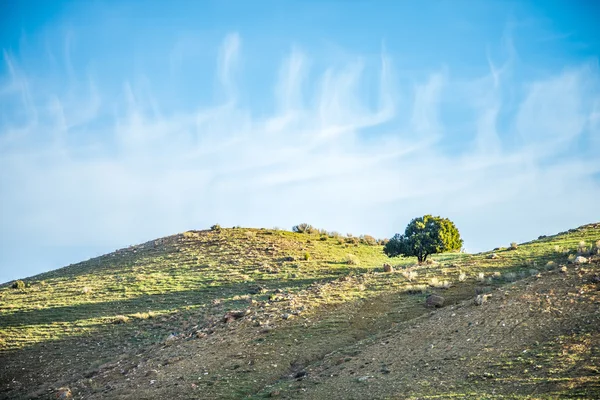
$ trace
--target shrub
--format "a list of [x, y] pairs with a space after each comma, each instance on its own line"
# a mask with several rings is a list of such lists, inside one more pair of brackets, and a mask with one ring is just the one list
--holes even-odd
[[586, 241], [580, 241], [578, 245], [578, 251], [577, 249], [578, 254], [583, 255], [589, 254], [588, 253], [588, 248], [585, 242]]
[[326, 241], [328, 240], [328, 236], [324, 236], [326, 235], [320, 237], [321, 242], [322, 241]]
[[129, 317], [122, 315], [118, 315], [114, 317], [113, 322], [115, 324], [120, 324], [129, 322]]
[[215, 231], [217, 232], [221, 231], [221, 226], [218, 224], [216, 224], [210, 227], [211, 231]]
[[418, 275], [419, 274], [415, 271], [409, 270], [404, 270], [402, 274], [406, 279], [412, 282]]
[[403, 235], [397, 234], [388, 242], [384, 248], [384, 253], [390, 257], [401, 256], [416, 256], [419, 263], [425, 262], [430, 254], [440, 253], [448, 251], [459, 250], [462, 246], [463, 242], [457, 229], [453, 222], [446, 218], [436, 217], [429, 215], [413, 219], [407, 226]]
[[384, 246], [389, 242], [389, 239], [385, 238], [384, 239], [380, 239], [378, 240], [378, 244]]
[[372, 246], [373, 246], [377, 245], [377, 241], [373, 236], [367, 235], [362, 235], [360, 238], [360, 242], [367, 245]]
[[345, 263], [349, 265], [359, 265], [360, 263], [360, 261], [357, 256], [356, 256], [352, 254], [347, 254], [345, 258]]
[[508, 272], [504, 274], [504, 279], [507, 281], [512, 282], [512, 281], [516, 280], [517, 277], [516, 273], [512, 272]]
[[345, 241], [346, 243], [351, 244], [358, 244], [360, 239], [350, 236], [345, 239]]
[[404, 289], [405, 292], [409, 294], [420, 294], [425, 293], [427, 289], [427, 285], [407, 285]]
[[339, 232], [336, 231], [332, 231], [328, 233], [329, 237], [334, 238], [339, 238], [340, 236]]
[[320, 235], [326, 235], [328, 234], [327, 230], [323, 229], [320, 229], [319, 232]]
[[17, 289], [22, 290], [26, 288], [26, 285], [24, 281], [22, 280], [18, 280], [14, 282], [13, 283], [11, 287], [14, 289]]
[[292, 231], [298, 233], [305, 233], [309, 234], [318, 233], [318, 230], [311, 225], [306, 223], [302, 223], [292, 227]]
[[508, 249], [512, 250], [516, 250], [518, 248], [518, 244], [516, 242], [513, 242], [510, 244], [510, 248]]
[[305, 252], [303, 256], [304, 260], [308, 261], [310, 258], [310, 254], [307, 252]]

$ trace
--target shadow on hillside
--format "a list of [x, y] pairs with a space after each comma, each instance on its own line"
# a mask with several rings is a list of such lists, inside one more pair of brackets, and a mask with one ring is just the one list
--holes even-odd
[[[10, 314], [0, 315], [0, 327], [14, 327], [24, 325], [34, 325], [49, 324], [59, 322], [73, 322], [84, 319], [107, 317], [152, 311], [165, 310], [199, 304], [207, 304], [216, 299], [238, 295], [251, 294], [250, 289], [257, 286], [261, 286], [269, 291], [284, 286], [278, 279], [246, 282], [166, 293], [141, 295], [127, 299], [94, 303], [83, 303], [74, 305], [54, 307], [36, 310], [14, 312]], [[331, 281], [336, 278], [325, 278], [323, 279], [307, 279], [285, 280], [285, 288], [302, 288], [314, 283]]]

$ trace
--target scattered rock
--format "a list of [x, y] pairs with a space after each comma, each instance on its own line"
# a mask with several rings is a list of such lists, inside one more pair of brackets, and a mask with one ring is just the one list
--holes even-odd
[[496, 259], [500, 257], [495, 253], [493, 253], [489, 255], [486, 257], [489, 259]]
[[559, 270], [562, 273], [567, 273], [568, 270], [566, 266], [565, 267], [564, 265], [560, 267]]
[[598, 274], [593, 275], [590, 279], [590, 282], [595, 283], [600, 283], [600, 275]]
[[389, 264], [385, 263], [383, 265], [383, 271], [386, 273], [390, 273], [394, 271], [393, 267]]
[[150, 377], [153, 378], [157, 376], [158, 375], [158, 371], [154, 369], [150, 370], [148, 370], [145, 374], [146, 377]]
[[488, 298], [491, 297], [491, 294], [483, 295], [485, 294], [478, 294], [474, 300], [474, 304], [478, 306], [480, 306], [487, 302]]
[[177, 335], [173, 333], [172, 333], [165, 339], [164, 343], [167, 344], [168, 344], [172, 343], [178, 339]]
[[445, 300], [442, 296], [431, 294], [426, 299], [426, 305], [430, 307], [434, 307], [438, 308], [443, 307]]
[[275, 390], [269, 393], [269, 397], [278, 397], [280, 395], [280, 391], [279, 390]]
[[373, 377], [369, 376], [362, 376], [356, 379], [358, 380], [356, 381], [361, 382], [365, 382], [369, 380], [369, 379]]
[[60, 387], [57, 391], [56, 396], [57, 399], [72, 399], [73, 397], [71, 392], [69, 388], [65, 387], [61, 388]]
[[575, 264], [584, 264], [588, 262], [588, 259], [582, 256], [577, 256], [573, 262]]
[[228, 323], [241, 318], [249, 314], [250, 310], [233, 310], [228, 312], [224, 315], [224, 316], [222, 320], [224, 323]]

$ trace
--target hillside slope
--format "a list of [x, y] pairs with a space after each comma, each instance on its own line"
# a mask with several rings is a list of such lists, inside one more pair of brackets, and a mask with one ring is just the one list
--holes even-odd
[[[269, 230], [239, 229], [188, 232], [146, 243], [28, 279], [24, 290], [4, 286], [0, 290], [0, 398], [54, 398], [61, 387], [68, 387], [76, 398], [237, 398], [257, 396], [324, 398], [332, 389], [343, 398], [400, 398], [440, 393], [464, 395], [467, 387], [476, 394], [531, 393], [526, 383], [518, 384], [509, 377], [521, 375], [521, 362], [533, 344], [547, 350], [548, 368], [562, 358], [551, 355], [560, 351], [552, 346], [560, 335], [580, 351], [575, 357], [588, 367], [564, 367], [556, 379], [569, 385], [548, 384], [535, 392], [543, 396], [578, 394], [594, 398], [598, 388], [598, 354], [588, 350], [598, 343], [598, 285], [592, 281], [599, 271], [597, 261], [578, 267], [569, 264], [583, 241], [587, 252], [600, 238], [600, 225], [596, 224], [520, 245], [516, 250], [500, 249], [494, 253], [437, 255], [431, 265], [417, 266], [412, 259], [396, 259], [396, 271], [384, 274], [381, 265], [389, 260], [382, 254], [381, 246], [361, 244], [356, 238], [331, 237]], [[434, 313], [423, 305], [428, 293], [442, 293], [448, 306]], [[489, 302], [480, 307], [471, 306], [475, 291], [493, 293]], [[489, 364], [503, 356], [509, 366]], [[535, 372], [544, 373], [545, 364], [535, 370], [530, 381], [537, 382]], [[494, 322], [514, 330], [507, 336]], [[567, 265], [567, 273], [558, 272], [561, 265]]]

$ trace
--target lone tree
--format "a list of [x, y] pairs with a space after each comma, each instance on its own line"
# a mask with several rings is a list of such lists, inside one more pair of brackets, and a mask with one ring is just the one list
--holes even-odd
[[384, 253], [390, 257], [401, 256], [416, 256], [419, 263], [426, 261], [428, 255], [438, 253], [460, 249], [463, 243], [458, 230], [452, 221], [446, 218], [442, 218], [438, 216], [427, 215], [413, 219], [407, 226], [403, 235], [398, 234], [394, 235], [384, 247]]

